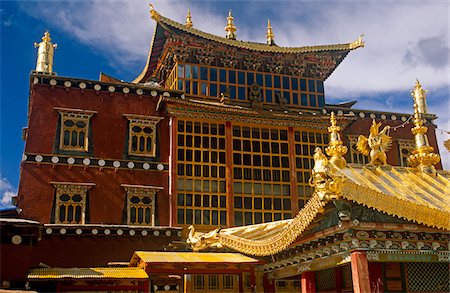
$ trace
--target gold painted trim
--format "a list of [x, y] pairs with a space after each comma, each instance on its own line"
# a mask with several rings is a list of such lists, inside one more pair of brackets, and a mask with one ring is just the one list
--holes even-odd
[[253, 240], [241, 238], [237, 236], [224, 234], [219, 233], [217, 237], [220, 244], [239, 252], [251, 255], [262, 256], [273, 255], [285, 249], [296, 240], [298, 236], [302, 234], [309, 226], [318, 213], [320, 213], [327, 202], [326, 200], [321, 200], [316, 192], [293, 220], [280, 229], [279, 233], [272, 236], [267, 239]]

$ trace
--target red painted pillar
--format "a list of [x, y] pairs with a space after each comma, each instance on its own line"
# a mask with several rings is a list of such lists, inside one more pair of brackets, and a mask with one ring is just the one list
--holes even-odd
[[351, 263], [352, 275], [353, 287], [354, 293], [364, 293], [371, 292], [368, 264], [366, 253], [358, 251], [351, 252]]
[[264, 292], [267, 293], [275, 293], [275, 284], [274, 280], [268, 278], [268, 274], [264, 274], [263, 277], [263, 282]]
[[250, 281], [251, 293], [256, 292], [256, 280], [254, 268], [252, 265], [250, 268]]
[[342, 291], [342, 267], [336, 267], [334, 268], [335, 274], [335, 283], [336, 293], [341, 293]]
[[370, 276], [369, 274], [370, 280], [371, 292], [376, 293], [380, 293], [384, 292], [383, 282], [382, 267], [382, 263], [376, 262], [369, 262], [368, 265]]
[[313, 271], [309, 271], [307, 272], [303, 272], [301, 275], [301, 287], [302, 293], [314, 293], [316, 292], [315, 283], [315, 272]]
[[243, 293], [243, 274], [241, 271], [238, 276], [239, 280], [238, 284], [239, 292], [239, 293]]
[[149, 279], [145, 280], [147, 281], [142, 282], [142, 292], [150, 292], [150, 286]]

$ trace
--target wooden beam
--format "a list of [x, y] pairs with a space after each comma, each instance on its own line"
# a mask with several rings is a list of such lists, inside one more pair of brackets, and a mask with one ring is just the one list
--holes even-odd
[[169, 167], [170, 174], [169, 194], [169, 226], [174, 227], [172, 226], [177, 226], [178, 221], [177, 216], [177, 198], [176, 200], [177, 192], [177, 135], [177, 131], [178, 121], [177, 117], [171, 117], [169, 121], [170, 141]]
[[368, 264], [366, 253], [358, 251], [351, 252], [351, 263], [352, 275], [353, 287], [354, 293], [362, 293], [371, 292]]
[[227, 227], [234, 227], [234, 204], [233, 197], [234, 191], [233, 193], [234, 188], [233, 183], [233, 146], [232, 127], [231, 122], [227, 121], [225, 125], [226, 160], [226, 188], [227, 210]]
[[293, 127], [288, 127], [288, 142], [289, 150], [290, 180], [290, 190], [291, 206], [292, 218], [299, 212], [298, 195], [297, 180], [296, 163], [295, 142], [295, 136]]

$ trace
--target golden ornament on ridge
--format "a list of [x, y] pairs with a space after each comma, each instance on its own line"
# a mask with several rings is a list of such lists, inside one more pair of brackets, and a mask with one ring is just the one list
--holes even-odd
[[390, 126], [385, 126], [380, 132], [379, 129], [382, 123], [377, 123], [374, 118], [372, 124], [370, 128], [370, 133], [368, 138], [362, 135], [359, 136], [356, 146], [358, 151], [364, 155], [369, 155], [370, 163], [376, 166], [385, 165], [387, 164], [387, 157], [386, 152], [391, 148], [392, 142], [392, 138], [385, 133], [390, 129]]

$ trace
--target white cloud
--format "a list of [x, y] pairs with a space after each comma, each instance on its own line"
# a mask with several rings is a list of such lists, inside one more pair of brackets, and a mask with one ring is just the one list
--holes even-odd
[[0, 173], [0, 206], [10, 206], [12, 205], [11, 201], [12, 197], [16, 196], [17, 195], [16, 188], [9, 182], [7, 178], [2, 178]]
[[[271, 13], [275, 18], [272, 22], [277, 44], [281, 46], [295, 46], [342, 43], [355, 40], [361, 32], [365, 34], [366, 47], [351, 52], [326, 82], [327, 100], [359, 100], [358, 106], [369, 105], [375, 109], [412, 113], [412, 99], [408, 98], [400, 103], [391, 97], [392, 93], [409, 93], [417, 77], [426, 89], [430, 90], [429, 101], [431, 111], [441, 117], [437, 122], [440, 129], [450, 130], [448, 94], [446, 99], [434, 102], [432, 93], [448, 87], [450, 78], [449, 53], [449, 1], [282, 1], [275, 10], [270, 8], [273, 2], [269, 1], [226, 2], [208, 1], [161, 1], [151, 1], [159, 13], [180, 22], [184, 22], [186, 11], [190, 7], [195, 28], [218, 35], [224, 35], [226, 6], [246, 5], [244, 9], [235, 10], [235, 21], [238, 26], [238, 39], [264, 42], [264, 35], [260, 27]], [[154, 28], [154, 21], [150, 19], [147, 0], [133, 1], [78, 1], [58, 3], [38, 2], [23, 4], [24, 9], [30, 14], [62, 30], [84, 44], [109, 57], [111, 65], [124, 71], [136, 70], [135, 77], [145, 63]], [[450, 168], [450, 159], [440, 141], [442, 156], [446, 168]], [[438, 133], [438, 137], [442, 142], [443, 138]]]
[[0, 201], [1, 205], [8, 206], [8, 205], [12, 205], [12, 201], [11, 203], [12, 197], [13, 197], [17, 195], [15, 192], [7, 191], [5, 192], [4, 192]]

